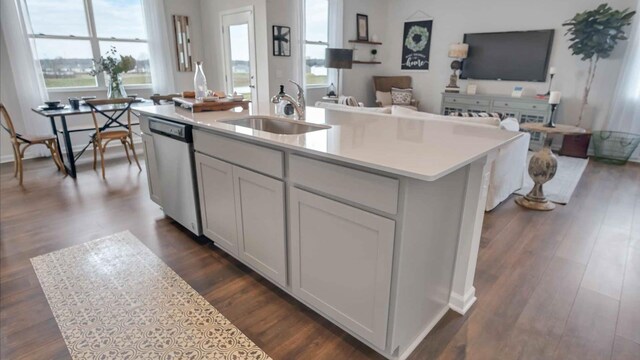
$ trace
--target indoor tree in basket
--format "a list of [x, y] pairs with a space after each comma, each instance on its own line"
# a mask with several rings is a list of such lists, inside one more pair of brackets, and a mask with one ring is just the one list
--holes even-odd
[[103, 57], [102, 55], [99, 60], [94, 60], [94, 69], [89, 73], [93, 76], [95, 76], [101, 72], [105, 72], [109, 76], [109, 81], [107, 89], [107, 97], [110, 99], [127, 97], [122, 78], [122, 74], [134, 69], [136, 65], [136, 61], [133, 57], [128, 55], [126, 56], [118, 55], [116, 48], [112, 46]]
[[576, 14], [572, 19], [562, 25], [568, 28], [566, 35], [571, 35], [569, 48], [573, 55], [580, 56], [582, 61], [589, 61], [589, 67], [583, 95], [580, 113], [578, 120], [578, 126], [581, 126], [585, 108], [588, 103], [588, 98], [597, 68], [599, 60], [608, 58], [620, 40], [628, 40], [623, 28], [631, 24], [631, 20], [636, 11], [622, 10], [615, 10], [605, 3], [600, 5], [595, 9]]

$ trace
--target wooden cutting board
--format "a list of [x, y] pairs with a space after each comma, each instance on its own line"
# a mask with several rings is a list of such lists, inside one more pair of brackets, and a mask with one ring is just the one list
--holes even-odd
[[247, 100], [235, 101], [227, 101], [205, 102], [198, 102], [193, 98], [175, 97], [173, 99], [175, 106], [180, 106], [180, 107], [189, 109], [193, 112], [212, 111], [220, 111], [229, 110], [237, 107], [241, 107], [246, 110], [251, 102]]

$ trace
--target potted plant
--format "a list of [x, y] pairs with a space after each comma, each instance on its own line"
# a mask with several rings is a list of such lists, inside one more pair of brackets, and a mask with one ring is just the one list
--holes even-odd
[[116, 48], [112, 46], [109, 51], [106, 52], [105, 56], [101, 56], [99, 60], [94, 60], [94, 68], [90, 73], [93, 77], [102, 72], [107, 73], [109, 82], [107, 88], [107, 97], [110, 99], [119, 98], [123, 98], [127, 96], [122, 79], [122, 74], [134, 69], [136, 65], [136, 60], [131, 56], [118, 56]]
[[376, 61], [376, 57], [378, 52], [377, 49], [373, 49], [370, 51], [371, 55], [371, 61]]
[[[569, 47], [573, 55], [580, 56], [582, 61], [588, 61], [589, 65], [577, 126], [581, 126], [585, 109], [596, 73], [598, 62], [609, 57], [619, 41], [627, 39], [624, 28], [630, 24], [635, 11], [623, 10], [615, 10], [605, 3], [592, 10], [588, 10], [577, 14], [571, 19], [562, 25], [568, 28], [566, 35], [570, 36]], [[590, 139], [590, 135], [576, 135], [564, 137], [561, 154], [586, 158]]]

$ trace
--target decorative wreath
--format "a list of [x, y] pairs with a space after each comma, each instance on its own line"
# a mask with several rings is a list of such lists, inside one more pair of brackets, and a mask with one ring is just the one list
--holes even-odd
[[[410, 29], [406, 37], [405, 42], [405, 46], [414, 52], [418, 52], [423, 50], [427, 44], [429, 37], [429, 33], [426, 27], [423, 27], [415, 25], [410, 28]], [[413, 38], [417, 35], [421, 36], [420, 37], [420, 41], [416, 43]]]

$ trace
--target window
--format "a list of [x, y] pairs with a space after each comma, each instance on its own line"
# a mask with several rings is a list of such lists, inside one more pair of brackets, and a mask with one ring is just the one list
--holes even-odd
[[304, 67], [305, 85], [308, 87], [320, 86], [324, 87], [328, 86], [328, 72], [325, 66], [325, 49], [329, 47], [329, 0], [305, 0], [305, 11], [304, 18], [305, 28], [304, 55], [305, 59]]
[[125, 85], [151, 85], [148, 47], [141, 0], [26, 0], [26, 11], [31, 30], [30, 36], [34, 41], [35, 52], [41, 65], [46, 87], [52, 89], [83, 87], [104, 87], [108, 79], [103, 75], [91, 76], [90, 72], [93, 68], [93, 59], [97, 59], [113, 46], [121, 56], [131, 55], [136, 61], [136, 68], [122, 75]]

